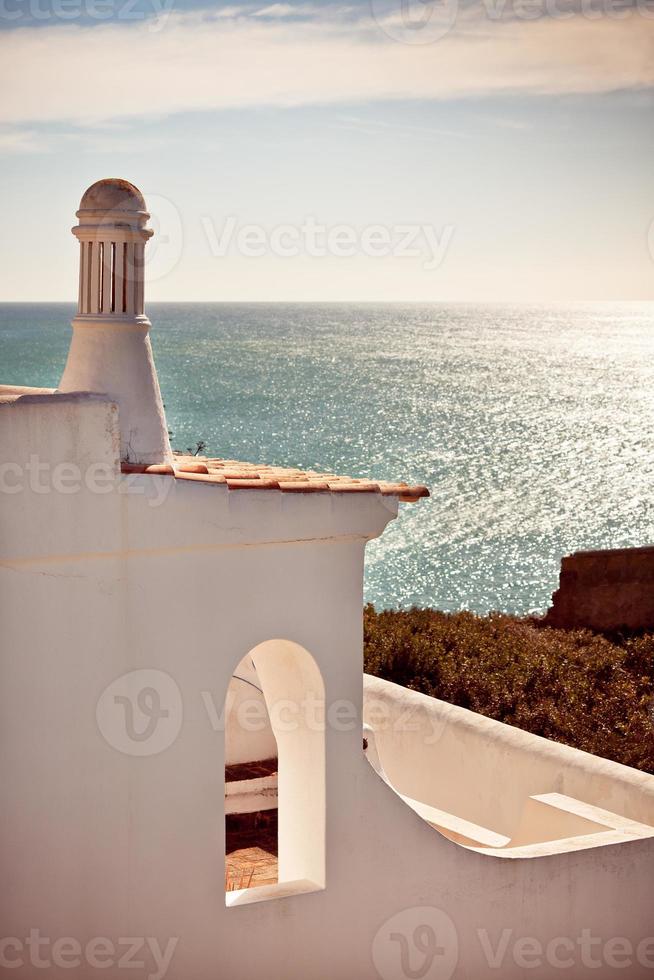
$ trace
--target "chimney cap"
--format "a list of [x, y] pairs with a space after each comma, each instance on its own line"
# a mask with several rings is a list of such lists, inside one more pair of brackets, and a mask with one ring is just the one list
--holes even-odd
[[145, 200], [140, 190], [128, 181], [120, 178], [105, 178], [94, 183], [86, 191], [82, 197], [79, 212], [128, 212], [148, 217]]

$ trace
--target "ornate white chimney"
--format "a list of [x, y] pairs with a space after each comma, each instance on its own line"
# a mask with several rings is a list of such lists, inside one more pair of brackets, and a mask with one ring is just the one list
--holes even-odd
[[109, 178], [94, 183], [83, 195], [77, 215], [80, 223], [71, 230], [80, 243], [80, 267], [78, 312], [72, 323], [73, 335], [66, 365], [59, 388], [63, 392], [83, 391], [107, 394], [116, 400], [119, 406], [121, 441], [121, 460], [138, 464], [169, 463], [172, 459], [163, 406], [149, 338], [150, 322], [144, 312], [144, 248], [153, 231], [146, 227], [149, 216], [142, 193], [133, 185], [123, 179]]

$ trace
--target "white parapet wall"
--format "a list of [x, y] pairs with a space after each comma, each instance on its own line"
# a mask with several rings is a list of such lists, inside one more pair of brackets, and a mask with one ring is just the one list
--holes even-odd
[[[372, 676], [364, 675], [363, 715], [366, 756], [375, 770], [416, 812], [447, 836], [474, 846], [512, 848], [617, 829], [647, 836], [654, 825], [654, 777], [529, 733]], [[230, 761], [242, 763], [269, 757], [260, 753], [277, 747], [270, 724], [263, 725], [264, 708], [256, 712], [256, 700], [260, 682], [252, 663], [245, 662], [236, 673], [246, 675], [251, 686], [251, 701], [238, 681], [229, 686], [226, 739]], [[230, 788], [230, 810], [236, 813], [239, 803], [250, 811], [257, 809], [252, 798], [240, 800], [236, 786]], [[266, 788], [261, 809], [276, 805], [276, 797], [269, 780], [264, 786], [253, 780], [251, 790]]]
[[556, 792], [620, 814], [625, 818], [654, 826], [654, 777], [638, 771], [489, 719], [476, 713], [402, 687], [379, 678], [364, 675], [364, 721], [373, 729], [379, 758], [389, 783], [401, 794], [449, 812], [511, 838], [520, 824], [525, 803], [533, 795]]

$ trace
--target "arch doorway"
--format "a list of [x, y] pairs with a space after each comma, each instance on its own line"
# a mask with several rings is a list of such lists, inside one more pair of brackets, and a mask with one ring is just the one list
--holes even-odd
[[[325, 698], [322, 674], [308, 650], [290, 640], [274, 639], [259, 644], [242, 659], [234, 673], [227, 695], [225, 735], [228, 780], [230, 764], [243, 767], [242, 774], [251, 777], [249, 792], [245, 782], [226, 781], [227, 854], [226, 859], [226, 898], [228, 906], [301, 892], [319, 890], [325, 887]], [[230, 826], [249, 830], [244, 842], [255, 846], [239, 852], [237, 861]], [[277, 860], [266, 866], [265, 855], [276, 856]], [[252, 867], [248, 867], [247, 854], [252, 854]]]

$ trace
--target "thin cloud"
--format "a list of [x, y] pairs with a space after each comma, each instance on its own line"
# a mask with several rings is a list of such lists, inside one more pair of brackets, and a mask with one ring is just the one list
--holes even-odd
[[[533, 22], [487, 24], [452, 32], [434, 44], [410, 45], [389, 39], [372, 20], [346, 23], [331, 18], [290, 23], [285, 17], [237, 17], [208, 20], [197, 14], [171, 15], [159, 32], [150, 25], [57, 26], [4, 32], [0, 38], [0, 85], [5, 95], [0, 106], [0, 124], [11, 125], [66, 121], [74, 123], [166, 115], [173, 113], [264, 106], [344, 105], [385, 100], [439, 100], [506, 93], [537, 94], [599, 93], [620, 90], [637, 90], [654, 86], [654, 22], [635, 13], [623, 20], [574, 18], [568, 20], [544, 19]], [[43, 77], [52, 79], [47, 99], [43, 99]]]
[[274, 3], [253, 12], [253, 16], [261, 18], [269, 18], [273, 19], [302, 16], [308, 14], [313, 13], [313, 8], [302, 6], [297, 6], [286, 3]]
[[10, 128], [8, 129], [0, 129], [0, 155], [5, 155], [17, 153], [38, 153], [48, 149], [45, 141], [36, 131]]
[[339, 118], [337, 125], [342, 128], [360, 132], [370, 135], [386, 134], [389, 132], [404, 133], [425, 138], [429, 140], [456, 139], [469, 138], [468, 134], [460, 130], [455, 130], [391, 122], [384, 120], [364, 118], [350, 115], [344, 115]]

